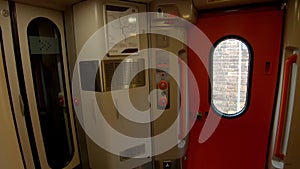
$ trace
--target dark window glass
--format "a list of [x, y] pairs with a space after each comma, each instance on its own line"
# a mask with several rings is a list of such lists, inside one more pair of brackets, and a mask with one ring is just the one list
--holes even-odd
[[62, 168], [70, 162], [73, 156], [74, 150], [74, 146], [71, 129], [69, 110], [65, 85], [65, 81], [61, 45], [60, 33], [56, 25], [51, 21], [45, 18], [37, 18], [29, 23], [27, 31], [30, 53], [30, 57], [35, 93], [43, 139], [48, 163], [51, 168]]

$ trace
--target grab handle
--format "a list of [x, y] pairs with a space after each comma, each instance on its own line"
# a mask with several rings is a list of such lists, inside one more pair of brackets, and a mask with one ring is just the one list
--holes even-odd
[[185, 134], [185, 113], [186, 105], [185, 101], [186, 97], [185, 88], [186, 88], [185, 81], [185, 74], [184, 65], [184, 61], [180, 60], [179, 59], [180, 69], [180, 78], [181, 76], [180, 84], [181, 88], [180, 93], [180, 112], [181, 112], [180, 116], [181, 122], [180, 121], [181, 125], [180, 123], [181, 128], [179, 136], [180, 139], [183, 139]]
[[185, 137], [186, 133], [186, 112], [187, 105], [186, 104], [187, 95], [186, 90], [187, 84], [186, 80], [187, 76], [186, 73], [186, 65], [184, 59], [184, 58], [186, 55], [187, 54], [185, 49], [181, 49], [178, 53], [179, 74], [180, 78], [180, 97], [179, 101], [180, 109], [180, 124], [179, 135], [179, 139], [183, 139]]
[[283, 81], [282, 94], [280, 106], [279, 119], [278, 126], [275, 143], [275, 151], [274, 155], [282, 160], [283, 160], [285, 156], [282, 152], [281, 149], [281, 145], [283, 134], [284, 125], [285, 121], [286, 111], [287, 102], [289, 90], [289, 85], [290, 77], [291, 67], [293, 63], [296, 63], [297, 59], [297, 55], [295, 54], [291, 56], [285, 61], [284, 76]]

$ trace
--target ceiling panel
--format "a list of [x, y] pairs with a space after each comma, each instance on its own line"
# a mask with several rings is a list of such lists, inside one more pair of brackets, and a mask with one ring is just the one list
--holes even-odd
[[72, 5], [73, 4], [77, 3], [84, 0], [12, 0], [19, 3], [31, 5], [36, 6], [47, 8], [59, 10], [63, 10]]

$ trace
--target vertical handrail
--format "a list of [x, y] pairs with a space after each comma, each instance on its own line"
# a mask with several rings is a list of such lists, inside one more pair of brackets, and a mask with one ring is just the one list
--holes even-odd
[[297, 55], [295, 54], [291, 56], [285, 61], [284, 75], [281, 100], [280, 106], [279, 117], [278, 127], [276, 136], [275, 145], [274, 155], [282, 160], [283, 160], [285, 156], [281, 150], [282, 141], [284, 125], [285, 123], [286, 110], [288, 95], [289, 91], [289, 87], [290, 77], [291, 67], [293, 63], [296, 63], [297, 59]]
[[183, 60], [182, 55], [185, 51], [186, 50], [183, 50], [178, 53], [179, 75], [180, 77], [180, 125], [179, 136], [178, 136], [180, 140], [185, 138], [186, 132], [186, 116], [187, 112], [186, 110], [187, 106], [186, 103], [187, 95], [186, 90], [187, 84], [186, 80], [187, 76], [186, 71], [187, 70], [185, 61]]
[[180, 114], [180, 126], [181, 126], [180, 130], [179, 139], [183, 139], [185, 135], [185, 113], [186, 105], [185, 101], [186, 97], [185, 88], [186, 88], [185, 79], [185, 63], [180, 57], [178, 61], [179, 61], [180, 75]]

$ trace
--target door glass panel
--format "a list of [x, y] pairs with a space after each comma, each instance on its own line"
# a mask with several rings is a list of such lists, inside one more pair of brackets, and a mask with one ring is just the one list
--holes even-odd
[[239, 39], [233, 38], [226, 38], [218, 43], [215, 48], [212, 54], [212, 78], [213, 82], [212, 95], [212, 100], [213, 106], [216, 111], [224, 116], [232, 117], [238, 115], [243, 112], [246, 108], [247, 104], [247, 100], [249, 72], [250, 54], [249, 46], [244, 42]]
[[40, 124], [48, 163], [51, 168], [62, 168], [68, 164], [72, 158], [74, 151], [74, 144], [72, 138], [69, 111], [66, 91], [65, 86], [63, 63], [61, 51], [61, 43], [59, 30], [53, 22], [45, 18], [37, 18], [30, 22], [27, 32], [29, 42], [30, 57], [32, 72], [32, 77], [34, 82], [34, 86]]

